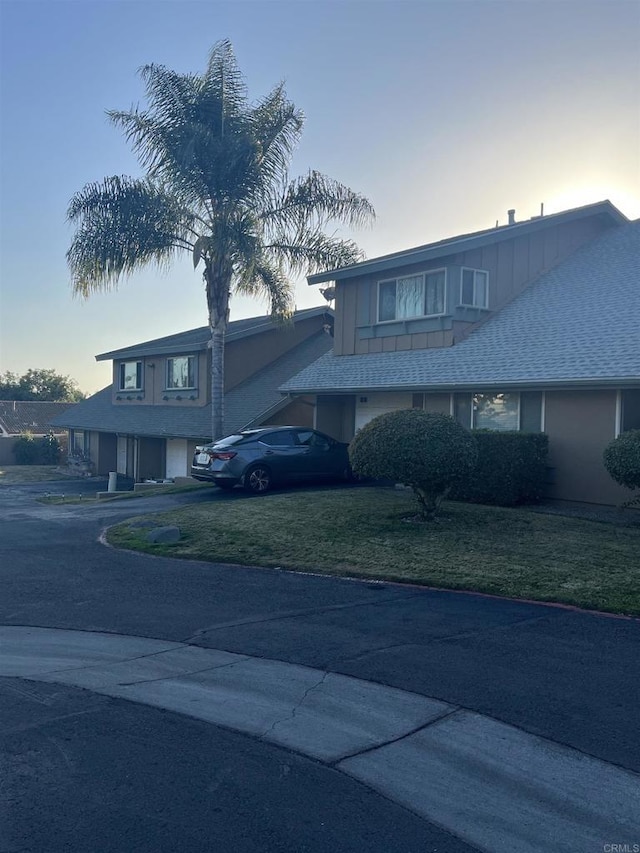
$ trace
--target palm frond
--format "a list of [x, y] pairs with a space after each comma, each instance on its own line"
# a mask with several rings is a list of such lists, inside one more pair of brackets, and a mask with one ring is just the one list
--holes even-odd
[[292, 284], [284, 273], [280, 264], [269, 260], [265, 255], [257, 258], [243, 270], [242, 274], [236, 278], [235, 287], [236, 292], [249, 296], [265, 298], [269, 304], [272, 317], [278, 321], [285, 322], [291, 317], [294, 309]]
[[272, 200], [272, 204], [262, 212], [262, 217], [268, 227], [285, 227], [295, 229], [307, 226], [310, 222], [321, 226], [333, 220], [339, 221], [351, 227], [358, 227], [372, 223], [375, 218], [375, 211], [368, 199], [343, 184], [316, 171], [311, 171], [305, 176], [291, 181], [280, 197]]
[[250, 121], [253, 135], [258, 144], [258, 167], [264, 187], [284, 186], [293, 153], [300, 139], [304, 121], [304, 115], [295, 105], [286, 98], [284, 84], [281, 83], [250, 111]]
[[310, 230], [306, 233], [298, 233], [296, 242], [287, 242], [286, 237], [267, 244], [265, 250], [269, 256], [281, 258], [286, 264], [292, 276], [306, 274], [349, 266], [363, 259], [363, 253], [353, 241], [325, 234], [319, 230]]
[[150, 182], [115, 176], [86, 186], [71, 199], [67, 213], [68, 221], [78, 225], [66, 257], [72, 274], [72, 286], [75, 293], [85, 297], [92, 292], [114, 288], [120, 278], [149, 263], [162, 265], [168, 262], [177, 251], [191, 248], [193, 244], [193, 219], [175, 200]]
[[224, 132], [224, 124], [228, 119], [245, 112], [248, 98], [246, 84], [237, 63], [231, 42], [225, 39], [217, 42], [213, 47], [210, 53], [207, 68], [201, 83], [202, 92], [208, 96], [206, 100], [215, 107], [220, 107], [221, 111], [218, 116], [211, 116], [212, 120], [222, 120], [222, 128]]

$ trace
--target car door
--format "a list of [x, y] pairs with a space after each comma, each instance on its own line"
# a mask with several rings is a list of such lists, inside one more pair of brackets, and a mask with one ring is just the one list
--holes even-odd
[[336, 475], [334, 454], [332, 453], [333, 443], [330, 438], [312, 429], [300, 429], [295, 432], [298, 445], [302, 448], [301, 464], [301, 476], [320, 479], [331, 477]]
[[301, 454], [301, 448], [296, 444], [293, 430], [279, 430], [272, 433], [265, 433], [258, 438], [259, 461], [264, 462], [270, 469], [275, 479], [282, 481], [292, 480], [298, 478], [299, 458]]

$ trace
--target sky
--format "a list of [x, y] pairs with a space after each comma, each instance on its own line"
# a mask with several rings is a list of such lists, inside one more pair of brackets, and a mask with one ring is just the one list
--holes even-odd
[[[151, 267], [123, 281], [115, 291], [82, 300], [72, 295], [65, 255], [73, 234], [65, 215], [70, 197], [87, 183], [115, 174], [142, 174], [122, 135], [106, 118], [105, 111], [145, 104], [138, 69], [151, 61], [185, 73], [202, 72], [214, 42], [230, 38], [253, 100], [284, 79], [288, 95], [306, 114], [305, 131], [292, 165], [292, 176], [316, 168], [369, 197], [378, 213], [373, 227], [356, 232], [338, 229], [339, 235], [356, 239], [368, 258], [506, 222], [508, 209], [516, 208], [516, 219], [563, 210], [608, 198], [630, 219], [640, 218], [640, 3], [636, 0], [439, 0], [234, 0], [230, 2], [175, 0], [47, 0], [0, 0], [0, 370], [21, 374], [30, 368], [51, 368], [76, 380], [83, 391], [90, 394], [110, 383], [110, 363], [94, 361], [97, 354], [199, 326], [208, 322], [202, 278], [188, 256], [161, 274]], [[231, 320], [267, 313], [267, 304], [234, 297]], [[321, 295], [302, 278], [294, 290], [298, 309], [323, 304]]]

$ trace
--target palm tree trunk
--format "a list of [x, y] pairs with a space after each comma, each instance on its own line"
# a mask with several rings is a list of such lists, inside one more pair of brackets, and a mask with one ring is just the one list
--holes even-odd
[[211, 333], [211, 407], [212, 430], [212, 441], [223, 437], [225, 431], [224, 424], [224, 360], [225, 338], [228, 323], [229, 309], [230, 276], [226, 276], [219, 271], [213, 269], [211, 265], [207, 264], [204, 273], [209, 313], [209, 325]]
[[212, 441], [223, 437], [224, 433], [224, 353], [226, 324], [226, 320], [212, 322], [210, 317], [211, 337], [211, 393]]

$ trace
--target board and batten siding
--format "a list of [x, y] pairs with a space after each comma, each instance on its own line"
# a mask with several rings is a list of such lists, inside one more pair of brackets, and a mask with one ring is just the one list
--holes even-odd
[[476, 326], [476, 322], [454, 321], [454, 328], [393, 336], [361, 338], [357, 327], [377, 325], [377, 285], [379, 280], [392, 278], [396, 275], [409, 275], [433, 269], [447, 268], [447, 288], [452, 296], [451, 306], [458, 303], [459, 269], [465, 267], [487, 270], [489, 274], [489, 307], [492, 312], [499, 310], [541, 275], [563, 261], [584, 243], [602, 233], [603, 226], [596, 217], [588, 217], [517, 236], [464, 252], [456, 253], [430, 261], [387, 270], [383, 273], [365, 275], [337, 282], [336, 287], [334, 351], [336, 355], [366, 354], [378, 352], [451, 346]]

